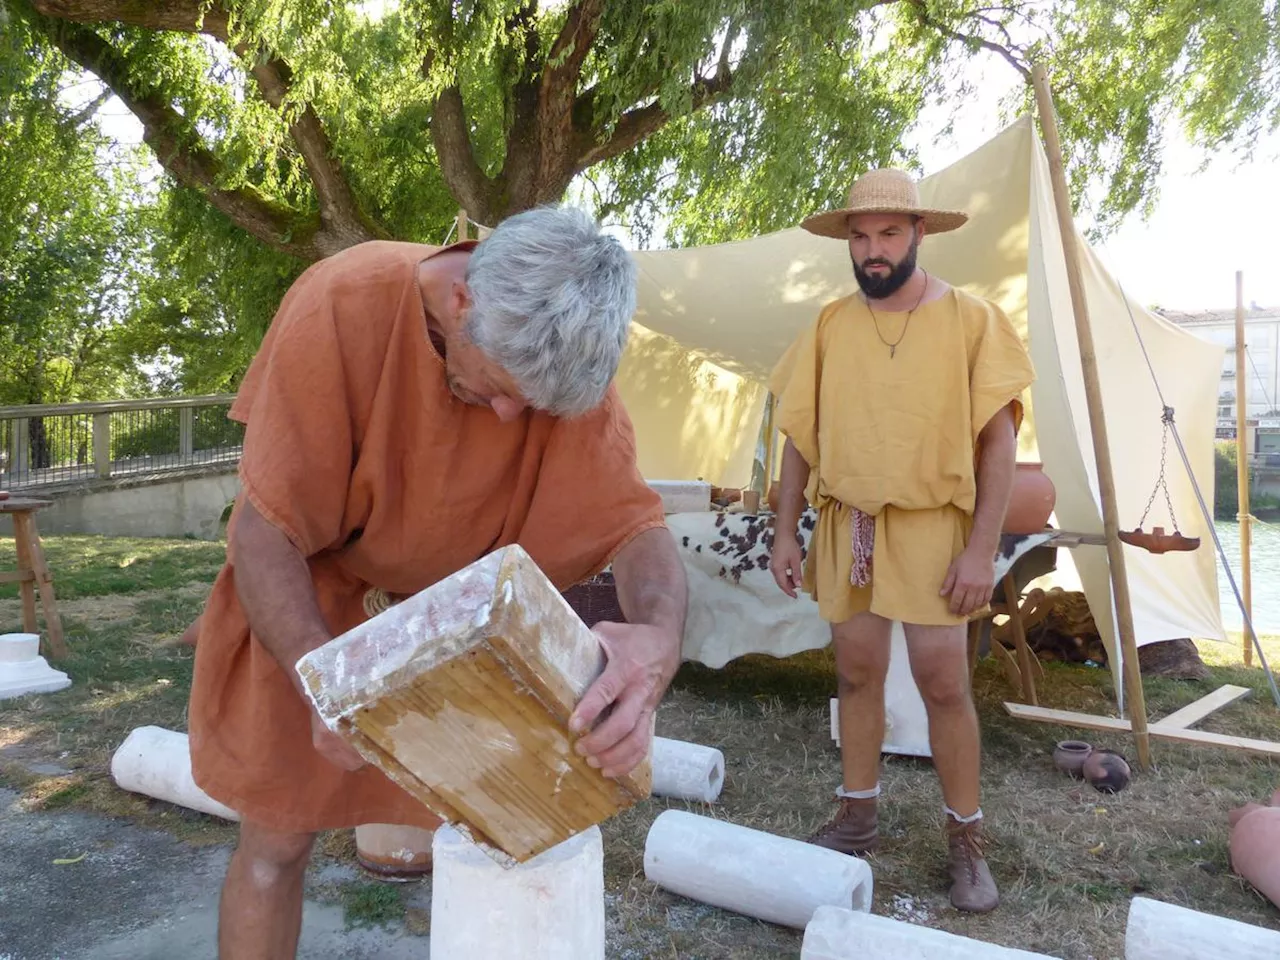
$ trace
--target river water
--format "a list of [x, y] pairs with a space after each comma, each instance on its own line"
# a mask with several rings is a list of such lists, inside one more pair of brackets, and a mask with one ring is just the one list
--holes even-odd
[[[1255, 629], [1260, 634], [1280, 634], [1280, 526], [1256, 521], [1252, 524], [1251, 560], [1252, 618]], [[1220, 605], [1224, 626], [1229, 630], [1242, 630], [1243, 623], [1238, 604], [1219, 558], [1217, 563]], [[1215, 526], [1238, 586], [1241, 590], [1239, 523], [1218, 521]], [[1211, 541], [1203, 541], [1202, 548], [1215, 549]]]

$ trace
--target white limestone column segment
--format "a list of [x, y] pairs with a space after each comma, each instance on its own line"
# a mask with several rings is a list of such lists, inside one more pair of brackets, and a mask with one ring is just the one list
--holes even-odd
[[646, 840], [644, 863], [646, 879], [673, 893], [769, 922], [803, 929], [819, 906], [827, 905], [869, 911], [874, 883], [867, 862], [822, 847], [682, 811], [668, 809], [656, 818]]
[[592, 827], [526, 861], [505, 869], [453, 827], [444, 824], [434, 832], [430, 960], [515, 960], [605, 960], [605, 929], [602, 837], [598, 827]]
[[703, 481], [686, 481], [654, 480], [647, 483], [661, 497], [665, 514], [695, 512], [705, 512], [711, 510], [711, 501], [710, 496], [711, 484]]
[[653, 777], [652, 792], [658, 796], [709, 803], [716, 802], [722, 788], [724, 779], [724, 758], [721, 750], [693, 743], [659, 737], [654, 737], [652, 756]]
[[1142, 897], [1135, 897], [1131, 902], [1126, 931], [1125, 960], [1275, 960], [1280, 957], [1280, 932]]
[[239, 814], [210, 797], [196, 785], [192, 777], [188, 738], [186, 734], [154, 726], [143, 726], [133, 730], [113, 755], [111, 769], [113, 780], [121, 789], [142, 794], [232, 821], [239, 821]]
[[1046, 955], [1008, 948], [881, 916], [834, 907], [818, 907], [806, 928], [801, 951], [801, 960], [1052, 960]]
[[39, 653], [39, 635], [31, 633], [13, 633], [0, 635], [0, 699], [4, 699], [39, 693], [55, 692], [69, 687], [72, 681], [67, 674], [51, 667]]

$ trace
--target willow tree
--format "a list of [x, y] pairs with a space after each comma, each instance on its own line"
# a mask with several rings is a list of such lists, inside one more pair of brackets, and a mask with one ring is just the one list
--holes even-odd
[[141, 121], [147, 143], [176, 183], [206, 199], [227, 221], [275, 250], [307, 263], [371, 237], [436, 238], [458, 205], [490, 225], [519, 210], [561, 198], [574, 178], [596, 169], [600, 204], [626, 213], [643, 228], [661, 217], [676, 243], [722, 239], [787, 225], [812, 208], [838, 199], [854, 174], [872, 163], [911, 160], [899, 146], [921, 109], [933, 97], [958, 98], [957, 69], [971, 56], [994, 56], [1022, 74], [1033, 59], [1045, 63], [1056, 84], [1075, 189], [1099, 191], [1096, 219], [1104, 226], [1151, 201], [1161, 161], [1162, 135], [1171, 116], [1205, 149], [1248, 148], [1277, 122], [1277, 12], [1274, 0], [790, 0], [543, 0], [407, 0], [377, 4], [316, 0], [2, 0], [69, 59], [97, 76]]

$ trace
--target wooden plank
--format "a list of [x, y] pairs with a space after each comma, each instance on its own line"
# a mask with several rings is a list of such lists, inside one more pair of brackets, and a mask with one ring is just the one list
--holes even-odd
[[1127, 719], [1108, 717], [1009, 702], [1004, 702], [1005, 709], [1013, 718], [1098, 730], [1131, 732], [1131, 727]]
[[1190, 728], [1214, 712], [1228, 705], [1251, 695], [1252, 689], [1227, 684], [1154, 723], [1165, 728]]
[[[13, 514], [14, 539], [19, 574], [33, 573], [30, 579], [24, 577], [20, 583], [20, 592], [24, 631], [39, 634], [36, 609], [34, 566], [32, 557], [30, 533], [31, 511], [21, 510]], [[9, 505], [15, 501], [5, 501]]]
[[[1148, 728], [1150, 735], [1160, 739], [1196, 745], [1215, 746], [1276, 757], [1280, 757], [1280, 743], [1213, 733], [1191, 729], [1168, 727], [1156, 724]], [[1122, 719], [1032, 706], [1009, 702], [1004, 702], [1005, 709], [1014, 718], [1081, 728], [1132, 733], [1129, 721]]]
[[604, 666], [604, 654], [597, 639], [523, 549], [513, 545], [500, 550], [381, 613], [299, 660], [298, 671], [320, 716], [364, 756], [438, 816], [471, 835], [500, 863], [524, 862], [647, 797], [652, 789], [649, 759], [625, 777], [607, 778], [574, 751], [577, 738], [568, 731], [568, 717]]
[[1003, 578], [1003, 585], [1010, 623], [1012, 628], [1017, 656], [1018, 671], [1021, 676], [1021, 695], [1032, 705], [1038, 705], [1038, 697], [1031, 665], [1031, 655], [1026, 637], [1020, 610], [1018, 591], [1011, 571]]
[[34, 581], [35, 577], [34, 571], [20, 571], [16, 572], [6, 572], [0, 573], [0, 583], [8, 583]]
[[43, 549], [34, 513], [29, 515], [28, 522], [32, 565], [36, 578], [36, 585], [44, 612], [46, 628], [48, 635], [48, 653], [51, 658], [58, 659], [66, 657], [69, 653], [66, 643], [62, 623], [57, 608], [52, 576]]

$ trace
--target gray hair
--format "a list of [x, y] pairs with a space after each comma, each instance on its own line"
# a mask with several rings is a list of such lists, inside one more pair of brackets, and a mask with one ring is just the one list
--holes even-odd
[[635, 265], [618, 240], [601, 233], [596, 222], [586, 212], [568, 207], [542, 207], [522, 212], [502, 222], [472, 253], [465, 277], [472, 301], [467, 322], [467, 337], [513, 378], [532, 407], [570, 418], [598, 406], [617, 371], [635, 309]]

